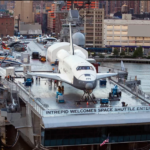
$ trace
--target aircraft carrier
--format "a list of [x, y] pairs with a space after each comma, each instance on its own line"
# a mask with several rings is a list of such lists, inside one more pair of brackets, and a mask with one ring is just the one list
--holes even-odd
[[[99, 149], [101, 143], [109, 137], [109, 142], [105, 144], [111, 149], [111, 144], [149, 141], [150, 139], [150, 115], [149, 117], [150, 109], [150, 99], [143, 94], [139, 94], [139, 92], [128, 87], [123, 83], [126, 81], [120, 82], [117, 77], [113, 77], [106, 80], [107, 82], [106, 86], [100, 86], [100, 81], [97, 81], [97, 85], [93, 92], [94, 95], [91, 100], [87, 97], [83, 100], [83, 91], [75, 88], [65, 83], [61, 83], [64, 87], [63, 97], [65, 101], [59, 102], [56, 95], [58, 91], [58, 89], [54, 82], [44, 78], [37, 79], [33, 77], [34, 82], [33, 82], [32, 86], [25, 86], [23, 65], [20, 67], [15, 67], [15, 78], [14, 82], [1, 78], [1, 95], [0, 99], [1, 107], [1, 115], [3, 119], [3, 125], [7, 122], [15, 127], [19, 134], [28, 144], [34, 148], [36, 146], [42, 149], [57, 148], [61, 149], [68, 148], [71, 146], [76, 146], [80, 147], [84, 145], [89, 145], [90, 149]], [[31, 72], [52, 72], [52, 68], [55, 67], [55, 71], [57, 72], [57, 66], [51, 66], [48, 62], [43, 63], [38, 60], [30, 59]], [[46, 50], [41, 44], [37, 43], [33, 40], [29, 40], [28, 51], [30, 54], [35, 51], [46, 54]], [[110, 98], [110, 93], [113, 94], [112, 90], [116, 84], [119, 88], [121, 93], [121, 97]], [[106, 73], [110, 68], [99, 66], [98, 71]], [[15, 102], [15, 109], [10, 108]], [[113, 72], [119, 72], [114, 67]], [[19, 53], [15, 53], [15, 55], [19, 55]], [[5, 107], [6, 105], [10, 107]], [[138, 82], [132, 81], [136, 83]]]

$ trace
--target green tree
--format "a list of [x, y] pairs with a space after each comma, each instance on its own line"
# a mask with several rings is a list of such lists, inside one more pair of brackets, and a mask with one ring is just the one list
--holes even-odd
[[117, 49], [114, 49], [114, 53], [113, 51], [114, 55], [118, 56], [119, 52]]
[[9, 13], [10, 16], [13, 16], [13, 13]]
[[143, 57], [143, 52], [142, 47], [138, 47], [134, 52], [133, 55], [134, 58], [141, 57]]
[[94, 51], [93, 54], [94, 58], [96, 55], [96, 53]]
[[125, 55], [125, 52], [123, 51], [119, 54], [121, 55]]
[[6, 10], [6, 14], [9, 14], [9, 12], [10, 11]]
[[99, 54], [100, 59], [101, 58], [105, 58], [106, 57], [102, 54]]

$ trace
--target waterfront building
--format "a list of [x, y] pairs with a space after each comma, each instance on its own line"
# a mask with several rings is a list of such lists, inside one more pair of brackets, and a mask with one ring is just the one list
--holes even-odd
[[126, 49], [132, 48], [136, 49], [137, 47], [142, 46], [144, 51], [144, 49], [149, 49], [150, 47], [150, 35], [149, 31], [150, 25], [150, 21], [146, 20], [130, 20], [112, 19], [105, 19], [104, 22], [104, 46], [107, 47], [119, 47], [121, 51], [121, 49], [128, 48]]

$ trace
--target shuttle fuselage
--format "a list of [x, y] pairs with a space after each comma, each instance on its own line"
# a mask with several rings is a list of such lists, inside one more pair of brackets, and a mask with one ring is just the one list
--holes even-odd
[[68, 56], [64, 58], [65, 59], [59, 61], [59, 70], [61, 74], [65, 74], [68, 78], [69, 79], [71, 84], [75, 87], [82, 90], [93, 90], [96, 86], [96, 72], [95, 67], [84, 59], [76, 55], [68, 55]]
[[72, 38], [71, 23], [69, 23], [70, 33], [70, 50], [69, 52], [64, 49], [60, 49], [57, 53], [57, 59], [59, 60], [59, 64], [58, 69], [59, 73], [27, 73], [30, 75], [34, 75], [49, 78], [61, 81], [71, 85], [77, 88], [85, 91], [89, 90], [93, 90], [96, 86], [96, 81], [99, 79], [105, 78], [117, 75], [117, 73], [96, 73], [96, 70], [94, 66], [86, 60], [86, 56], [85, 55], [82, 51], [78, 50], [74, 50]]

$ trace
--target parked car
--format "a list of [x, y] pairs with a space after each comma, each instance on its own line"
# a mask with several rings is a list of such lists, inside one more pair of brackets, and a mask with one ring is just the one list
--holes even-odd
[[46, 57], [41, 55], [40, 54], [39, 60], [42, 62], [46, 62]]
[[39, 59], [40, 55], [39, 52], [33, 52], [32, 55], [32, 59]]
[[22, 52], [27, 50], [26, 46], [22, 44], [19, 43], [19, 44], [14, 45], [13, 48], [14, 51]]

